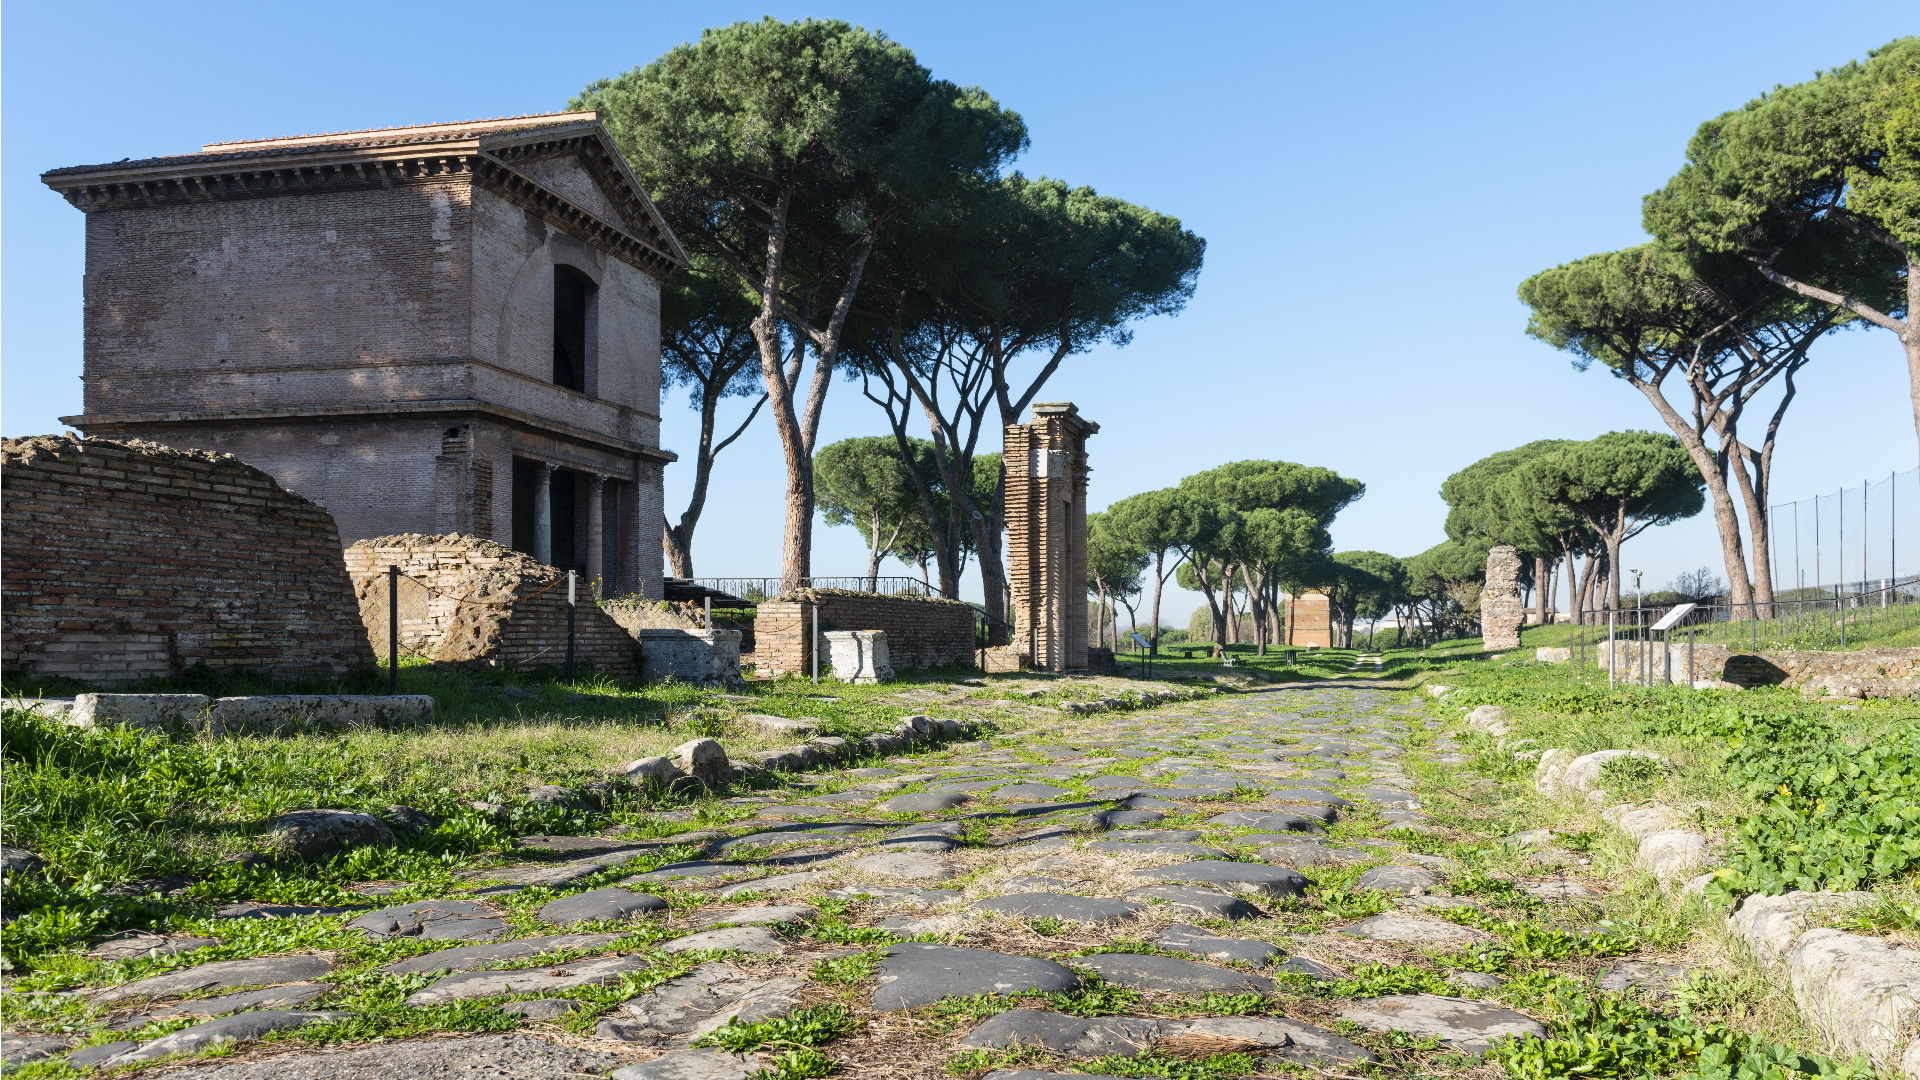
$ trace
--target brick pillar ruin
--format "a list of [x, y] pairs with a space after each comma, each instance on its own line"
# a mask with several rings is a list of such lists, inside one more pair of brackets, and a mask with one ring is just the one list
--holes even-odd
[[1481, 596], [1481, 615], [1484, 647], [1489, 650], [1517, 649], [1521, 644], [1521, 629], [1525, 614], [1520, 580], [1521, 558], [1516, 548], [1507, 545], [1493, 547], [1487, 557], [1486, 579]]
[[1030, 423], [1008, 426], [1004, 443], [1005, 497], [1008, 548], [1007, 573], [1012, 595], [1010, 611], [1015, 628], [1012, 645], [1030, 654], [1036, 671], [1082, 670], [1087, 666], [1088, 620], [1086, 616], [1087, 540], [1085, 503], [1088, 471], [1084, 441], [1100, 427], [1080, 417], [1073, 403], [1035, 403]]

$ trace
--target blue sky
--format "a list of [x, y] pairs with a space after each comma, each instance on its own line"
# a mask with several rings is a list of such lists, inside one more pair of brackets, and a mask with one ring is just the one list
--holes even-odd
[[[1368, 483], [1368, 495], [1335, 523], [1336, 546], [1412, 555], [1442, 539], [1439, 481], [1475, 458], [1531, 440], [1660, 425], [1634, 390], [1526, 338], [1514, 286], [1536, 269], [1641, 241], [1639, 199], [1675, 171], [1694, 126], [1778, 83], [1798, 81], [1920, 27], [1910, 0], [1823, 4], [1675, 2], [1571, 5], [1006, 3], [930, 4], [579, 3], [553, 8], [483, 2], [192, 7], [108, 2], [87, 7], [19, 0], [4, 9], [3, 309], [0, 428], [7, 437], [47, 433], [79, 408], [82, 217], [36, 180], [45, 168], [195, 150], [210, 141], [557, 110], [588, 81], [642, 64], [707, 27], [762, 15], [835, 17], [887, 31], [943, 78], [980, 85], [1028, 120], [1034, 143], [1017, 167], [1087, 185], [1177, 216], [1210, 243], [1198, 290], [1185, 314], [1141, 324], [1131, 347], [1074, 358], [1042, 397], [1075, 402], [1104, 429], [1093, 441], [1093, 507], [1229, 460], [1271, 457], [1330, 467]], [[1783, 432], [1774, 470], [1778, 502], [1914, 467], [1916, 442], [1898, 343], [1877, 329], [1837, 335], [1819, 347]], [[764, 423], [724, 455], [694, 553], [700, 574], [777, 574], [781, 483], [775, 435]], [[1627, 555], [1654, 583], [1719, 558], [1705, 515], [1634, 541]], [[878, 411], [842, 382], [829, 399], [822, 440], [883, 432]], [[859, 573], [865, 557], [851, 529], [820, 529], [816, 571]], [[677, 399], [665, 408], [667, 447], [690, 447], [693, 415]], [[669, 471], [669, 511], [684, 505], [686, 477]], [[1178, 598], [1168, 613], [1181, 620], [1194, 599]]]

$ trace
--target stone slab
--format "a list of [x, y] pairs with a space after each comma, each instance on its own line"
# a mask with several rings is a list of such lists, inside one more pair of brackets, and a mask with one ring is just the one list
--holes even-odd
[[538, 910], [537, 917], [544, 922], [563, 926], [595, 921], [616, 921], [629, 919], [641, 914], [666, 910], [668, 906], [665, 899], [616, 887], [606, 887], [550, 901]]
[[393, 962], [382, 966], [380, 970], [394, 974], [428, 973], [438, 971], [457, 972], [473, 970], [503, 961], [531, 957], [547, 952], [576, 949], [597, 949], [618, 938], [616, 933], [550, 935], [482, 945], [446, 949]]
[[1411, 994], [1362, 999], [1340, 1009], [1339, 1016], [1373, 1030], [1401, 1030], [1417, 1036], [1439, 1037], [1447, 1048], [1469, 1053], [1484, 1053], [1495, 1041], [1505, 1038], [1547, 1038], [1545, 1026], [1522, 1013], [1480, 1001], [1427, 994]]
[[405, 999], [408, 1005], [433, 1005], [496, 995], [551, 992], [607, 983], [626, 973], [645, 969], [649, 963], [643, 956], [625, 955], [588, 959], [559, 965], [512, 971], [473, 971], [446, 976]]
[[104, 990], [95, 995], [95, 1001], [110, 1002], [138, 997], [163, 998], [220, 989], [275, 985], [313, 980], [327, 973], [333, 965], [324, 957], [309, 953], [213, 962], [153, 976]]
[[1080, 957], [1076, 962], [1097, 972], [1108, 982], [1128, 988], [1183, 993], [1263, 993], [1274, 988], [1275, 984], [1271, 979], [1210, 964], [1153, 954], [1106, 953]]
[[1132, 876], [1169, 884], [1184, 883], [1209, 886], [1244, 895], [1280, 898], [1303, 895], [1308, 881], [1296, 871], [1261, 864], [1218, 861], [1196, 861], [1176, 865], [1135, 871]]
[[507, 923], [490, 908], [475, 901], [451, 900], [435, 900], [392, 906], [360, 915], [347, 923], [347, 928], [360, 930], [376, 939], [414, 937], [430, 940], [488, 941], [508, 933]]
[[1015, 994], [1028, 991], [1067, 992], [1079, 988], [1079, 978], [1070, 969], [1048, 960], [975, 949], [920, 943], [906, 943], [889, 948], [881, 963], [872, 1008], [885, 1011], [930, 1005], [944, 997], [980, 994]]
[[1144, 905], [1123, 900], [1096, 898], [1046, 892], [1021, 892], [977, 901], [969, 906], [972, 910], [988, 911], [1028, 920], [1053, 918], [1093, 925], [1105, 925], [1134, 919], [1144, 909]]

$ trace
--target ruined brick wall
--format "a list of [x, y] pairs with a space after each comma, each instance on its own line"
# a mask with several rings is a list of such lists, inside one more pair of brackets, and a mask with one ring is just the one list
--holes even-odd
[[339, 552], [338, 530], [325, 510], [286, 490], [261, 470], [227, 456], [142, 443], [51, 436], [5, 440], [0, 450], [0, 480], [6, 524], [3, 661], [6, 670], [68, 676], [108, 686], [173, 673], [199, 662], [223, 670], [247, 669], [278, 677], [339, 677], [374, 661]]
[[[881, 630], [887, 633], [890, 663], [896, 670], [975, 663], [973, 608], [955, 600], [889, 596], [838, 590], [801, 590], [758, 604], [752, 660], [757, 675], [807, 674], [810, 661], [809, 641], [815, 607], [819, 612], [819, 630]], [[822, 672], [830, 671], [822, 652]]]
[[1500, 545], [1491, 549], [1487, 557], [1486, 576], [1480, 599], [1483, 644], [1487, 650], [1519, 649], [1524, 615], [1521, 581], [1521, 559], [1517, 549], [1509, 545]]
[[[402, 652], [437, 662], [523, 669], [564, 664], [566, 655], [567, 593], [566, 574], [493, 541], [452, 534], [433, 536], [417, 534], [371, 538], [347, 548], [345, 557], [366, 634], [378, 655], [387, 655], [389, 617], [388, 566], [400, 567], [400, 643]], [[618, 675], [635, 674], [635, 638], [595, 604], [581, 579], [576, 592], [575, 663]]]
[[1010, 620], [1015, 626], [1015, 645], [1031, 654], [1035, 669], [1050, 671], [1083, 670], [1087, 665], [1088, 627], [1084, 612], [1087, 597], [1086, 500], [1088, 470], [1085, 439], [1100, 428], [1080, 417], [1072, 403], [1035, 403], [1031, 422], [1006, 427], [1003, 457], [1007, 539], [1007, 577], [1012, 598]]

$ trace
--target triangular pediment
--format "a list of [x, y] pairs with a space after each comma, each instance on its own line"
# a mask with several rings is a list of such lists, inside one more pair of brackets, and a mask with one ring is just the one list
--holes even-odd
[[688, 257], [606, 133], [596, 121], [561, 132], [506, 133], [482, 139], [481, 150], [530, 181], [593, 216], [632, 235], [674, 263], [685, 265]]

